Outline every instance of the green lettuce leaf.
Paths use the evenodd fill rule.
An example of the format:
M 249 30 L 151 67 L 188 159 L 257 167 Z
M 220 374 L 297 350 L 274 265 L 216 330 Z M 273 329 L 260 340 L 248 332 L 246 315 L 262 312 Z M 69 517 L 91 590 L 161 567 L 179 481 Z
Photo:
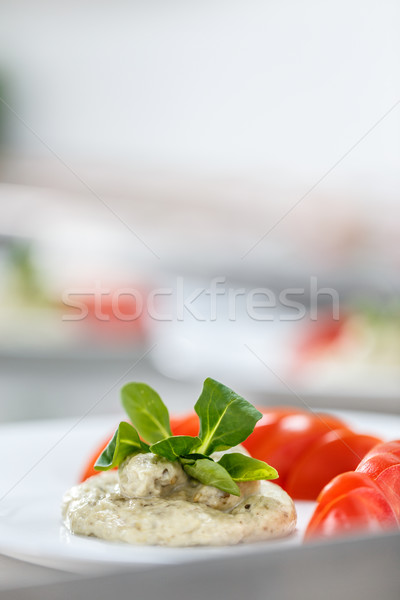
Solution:
M 122 404 L 129 418 L 141 437 L 148 443 L 153 444 L 172 435 L 171 433 L 168 410 L 155 390 L 146 384 L 142 383 L 128 383 L 122 388 L 121 393 Z
M 150 451 L 157 455 L 165 457 L 168 460 L 173 462 L 181 456 L 185 456 L 191 453 L 194 448 L 200 446 L 200 439 L 196 437 L 186 436 L 172 436 L 157 442 L 150 447 Z
M 278 474 L 276 470 L 265 462 L 256 459 L 239 453 L 226 453 L 217 463 L 224 468 L 230 475 L 234 481 L 250 481 L 272 479 L 278 478 Z
M 195 406 L 195 410 L 200 420 L 200 429 L 199 436 L 202 443 L 197 452 L 208 455 L 215 451 L 224 450 L 239 444 L 246 439 L 254 429 L 256 422 L 263 416 L 257 409 L 231 389 L 208 377 L 205 381 L 202 392 Z
M 207 458 L 194 460 L 194 464 L 184 464 L 183 467 L 186 473 L 203 484 L 215 487 L 223 491 L 236 496 L 240 496 L 240 492 L 239 488 L 227 471 L 222 466 Z
M 125 422 L 121 422 L 115 432 L 113 437 L 107 446 L 97 460 L 94 467 L 97 470 L 103 471 L 108 470 L 120 465 L 128 455 L 150 451 L 148 445 L 141 441 L 137 432 L 133 426 Z

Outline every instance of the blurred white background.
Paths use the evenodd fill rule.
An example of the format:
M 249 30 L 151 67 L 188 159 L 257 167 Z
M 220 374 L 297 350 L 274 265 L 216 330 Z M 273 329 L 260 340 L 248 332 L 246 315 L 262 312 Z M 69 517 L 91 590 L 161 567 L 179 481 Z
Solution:
M 116 162 L 128 167 L 146 165 L 213 173 L 254 173 L 276 184 L 294 180 L 295 184 L 309 186 L 340 158 L 400 97 L 400 79 L 397 66 L 400 48 L 398 32 L 400 7 L 396 1 L 279 2 L 254 0 L 243 2 L 122 1 L 110 2 L 78 1 L 1 1 L 0 68 L 9 87 L 6 95 L 15 111 L 64 159 Z M 400 118 L 396 110 L 347 159 L 330 177 L 329 189 L 343 188 L 358 193 L 378 193 L 381 199 L 398 197 L 400 140 L 397 134 Z M 47 156 L 47 148 L 25 127 L 10 119 L 9 149 L 26 155 Z
M 241 1 L 169 2 L 0 0 L 0 211 L 1 258 L 0 379 L 2 420 L 76 414 L 111 389 L 98 411 L 116 410 L 118 381 L 135 361 L 139 361 L 126 378 L 145 379 L 169 393 L 180 408 L 191 404 L 206 375 L 218 377 L 259 401 L 299 403 L 304 396 L 309 403 L 399 410 L 400 354 L 399 341 L 400 193 L 400 103 L 399 42 L 400 6 L 396 1 L 305 2 Z M 184 276 L 188 291 L 224 275 L 230 287 L 308 288 L 311 276 L 340 293 L 343 328 L 327 336 L 325 319 L 317 331 L 318 340 L 310 353 L 307 318 L 289 331 L 277 315 L 273 323 L 249 321 L 243 311 L 234 325 L 222 313 L 216 322 L 197 323 L 188 315 L 182 323 L 147 323 L 140 330 L 127 326 L 125 332 L 82 327 L 63 321 L 62 294 L 72 286 L 91 286 L 96 280 L 113 289 L 131 284 L 147 291 L 164 285 L 174 288 L 177 276 Z M 245 349 L 252 347 L 260 360 Z

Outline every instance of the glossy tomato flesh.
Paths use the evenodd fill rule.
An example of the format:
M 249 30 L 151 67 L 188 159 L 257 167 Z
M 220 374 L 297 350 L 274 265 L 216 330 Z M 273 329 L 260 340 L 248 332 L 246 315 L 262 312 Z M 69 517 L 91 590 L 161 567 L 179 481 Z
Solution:
M 333 429 L 339 427 L 344 427 L 343 421 L 333 416 L 303 412 L 298 414 L 287 415 L 282 418 L 278 422 L 265 438 L 260 440 L 256 453 L 253 451 L 252 455 L 272 465 L 279 473 L 279 485 L 285 487 L 287 478 L 290 471 L 297 462 L 303 453 L 310 445 L 322 436 Z
M 373 454 L 369 453 L 363 461 L 358 465 L 356 471 L 360 473 L 365 474 L 378 485 L 391 504 L 400 524 L 400 458 L 390 452 L 383 452 L 378 454 Z
M 316 510 L 310 521 L 305 534 L 305 541 L 314 538 L 328 538 L 334 536 L 358 533 L 374 532 L 397 528 L 397 520 L 389 503 L 380 491 L 369 486 L 354 489 L 337 498 L 331 502 Z
M 256 424 L 254 431 L 250 435 L 243 443 L 243 445 L 253 457 L 262 460 L 265 455 L 264 445 L 269 443 L 268 442 L 282 419 L 290 415 L 307 414 L 303 409 L 291 407 L 280 406 L 259 409 L 263 416 Z
M 341 473 L 355 469 L 362 458 L 370 449 L 381 440 L 372 436 L 358 434 L 346 429 L 338 429 L 329 432 L 320 437 L 315 443 L 311 444 L 292 466 L 286 481 L 286 490 L 294 499 L 315 500 L 323 488 L 332 478 Z

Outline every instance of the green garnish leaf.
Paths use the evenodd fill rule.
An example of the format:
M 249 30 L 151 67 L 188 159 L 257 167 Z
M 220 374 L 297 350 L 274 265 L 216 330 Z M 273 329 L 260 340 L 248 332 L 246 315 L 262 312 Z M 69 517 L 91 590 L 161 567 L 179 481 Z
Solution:
M 230 475 L 234 481 L 252 481 L 278 478 L 278 474 L 276 470 L 265 462 L 259 460 L 240 453 L 226 453 L 217 463 L 225 469 Z
M 195 410 L 200 420 L 200 429 L 199 436 L 202 442 L 197 452 L 208 455 L 215 451 L 227 449 L 241 443 L 252 433 L 256 423 L 263 415 L 248 402 L 229 388 L 210 378 L 206 378 L 202 392 L 195 406 Z
M 121 393 L 122 404 L 132 423 L 139 433 L 140 436 L 150 444 L 154 444 L 159 441 L 172 435 L 170 427 L 169 416 L 168 410 L 155 390 L 146 384 L 142 383 L 128 383 L 122 388 Z
M 102 471 L 108 470 L 120 465 L 127 456 L 138 453 L 149 452 L 149 446 L 140 440 L 138 433 L 133 426 L 125 422 L 121 422 L 110 442 L 98 458 L 94 466 L 95 469 Z
M 183 464 L 183 468 L 188 475 L 199 481 L 203 484 L 215 487 L 223 491 L 236 496 L 240 496 L 240 492 L 239 488 L 227 471 L 219 464 L 207 458 L 204 458 L 195 460 L 194 464 Z
M 239 444 L 251 434 L 262 414 L 243 398 L 227 387 L 209 377 L 204 383 L 202 392 L 195 406 L 195 410 L 200 419 L 200 431 L 198 437 L 186 436 L 172 436 L 168 411 L 157 392 L 145 383 L 128 383 L 121 389 L 121 397 L 123 406 L 133 424 L 121 422 L 111 441 L 96 461 L 95 469 L 103 471 L 119 466 L 127 456 L 139 453 L 151 452 L 172 462 L 178 460 L 187 474 L 205 485 L 212 486 L 235 496 L 240 496 L 240 490 L 236 482 L 278 478 L 278 474 L 274 468 L 261 461 L 236 452 L 225 455 L 216 463 L 211 456 L 213 452 L 226 450 Z
M 157 455 L 165 457 L 168 460 L 173 462 L 182 456 L 190 454 L 192 450 L 200 445 L 200 439 L 196 437 L 186 436 L 172 436 L 157 442 L 150 447 L 150 451 Z

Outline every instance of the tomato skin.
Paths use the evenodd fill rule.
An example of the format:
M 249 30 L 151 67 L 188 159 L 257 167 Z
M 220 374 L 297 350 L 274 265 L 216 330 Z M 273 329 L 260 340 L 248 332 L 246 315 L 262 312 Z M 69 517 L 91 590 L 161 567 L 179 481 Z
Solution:
M 287 479 L 285 489 L 294 499 L 315 500 L 326 484 L 334 477 L 344 472 L 354 470 L 363 456 L 375 445 L 382 440 L 372 436 L 357 434 L 346 428 L 331 431 L 325 434 L 308 447 L 292 466 Z
M 373 532 L 397 528 L 396 518 L 389 503 L 379 490 L 369 487 L 359 487 L 348 492 L 329 503 L 325 504 L 315 511 L 308 525 L 304 538 L 305 542 L 316 538 L 329 538 L 334 536 L 358 533 Z
M 356 469 L 357 472 L 365 473 L 372 479 L 376 479 L 383 471 L 391 466 L 398 464 L 400 461 L 394 454 L 388 453 L 383 453 L 371 455 L 368 453 L 359 464 Z
M 303 411 L 296 414 L 289 414 L 280 419 L 258 444 L 256 451 L 250 452 L 255 457 L 265 461 L 277 469 L 279 476 L 278 482 L 282 487 L 286 487 L 286 479 L 291 469 L 297 462 L 302 454 L 312 443 L 325 434 L 338 427 L 344 427 L 343 421 L 333 416 L 317 414 Z
M 364 473 L 357 473 L 353 471 L 349 471 L 340 474 L 333 478 L 323 489 L 317 498 L 318 504 L 314 512 L 309 525 L 309 534 L 319 529 L 320 522 L 326 518 L 327 512 L 327 508 L 336 502 L 339 498 L 344 496 L 354 489 L 361 488 L 371 488 L 378 491 L 377 485 Z
M 400 464 L 396 465 L 393 465 L 384 470 L 375 480 L 375 482 L 379 487 L 391 505 L 396 516 L 400 528 Z
M 317 497 L 318 504 L 319 502 L 318 508 L 326 505 L 332 502 L 338 497 L 342 496 L 354 489 L 362 487 L 370 487 L 375 490 L 378 489 L 376 484 L 364 473 L 359 473 L 355 471 L 350 471 L 341 473 L 328 482 Z
M 276 406 L 278 407 L 258 408 L 263 415 L 261 419 L 257 422 L 254 430 L 246 440 L 242 444 L 253 457 L 262 460 L 265 455 L 264 446 L 268 441 L 270 437 L 273 433 L 281 420 L 286 416 L 300 414 L 306 414 L 305 410 L 299 408 L 282 406 Z
M 384 454 L 389 453 L 395 456 L 400 460 L 400 440 L 394 440 L 396 441 L 385 442 L 378 444 L 370 450 L 364 458 L 362 462 L 366 461 L 370 458 Z
M 366 474 L 376 483 L 387 498 L 391 505 L 400 524 L 400 457 L 390 452 L 383 452 L 374 454 L 374 449 L 361 461 L 356 470 L 357 472 Z M 381 444 L 384 446 L 393 449 L 392 444 Z

